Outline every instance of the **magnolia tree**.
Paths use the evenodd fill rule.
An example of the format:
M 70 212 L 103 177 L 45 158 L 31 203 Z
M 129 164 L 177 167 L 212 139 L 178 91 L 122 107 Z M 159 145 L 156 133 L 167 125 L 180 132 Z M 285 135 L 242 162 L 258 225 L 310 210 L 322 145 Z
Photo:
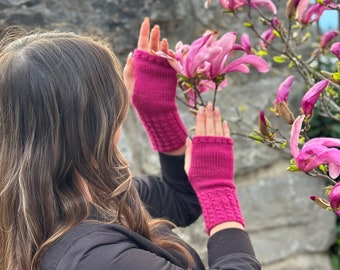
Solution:
M 254 33 L 256 43 L 251 41 L 247 33 L 228 32 L 219 37 L 218 31 L 208 31 L 190 45 L 179 42 L 171 53 L 155 52 L 160 56 L 165 57 L 177 72 L 179 80 L 178 84 L 182 91 L 185 103 L 194 114 L 200 106 L 204 106 L 209 102 L 203 99 L 203 92 L 213 91 L 213 105 L 215 106 L 218 91 L 227 89 L 228 84 L 227 75 L 232 72 L 250 73 L 249 65 L 255 67 L 258 72 L 264 73 L 269 71 L 269 61 L 287 64 L 293 74 L 299 74 L 303 79 L 307 90 L 301 101 L 300 115 L 294 116 L 289 107 L 288 96 L 294 80 L 294 75 L 289 76 L 278 87 L 277 94 L 272 111 L 275 115 L 284 119 L 287 124 L 291 126 L 291 134 L 289 143 L 283 138 L 279 138 L 277 129 L 273 129 L 263 111 L 259 111 L 259 128 L 247 136 L 252 139 L 273 147 L 284 149 L 289 144 L 292 157 L 288 170 L 293 171 L 302 171 L 312 176 L 322 176 L 330 183 L 325 192 L 329 200 L 316 196 L 311 196 L 312 200 L 323 208 L 331 210 L 340 215 L 340 182 L 336 182 L 340 174 L 340 139 L 329 137 L 308 138 L 307 132 L 311 129 L 311 121 L 316 103 L 320 104 L 320 114 L 335 121 L 340 122 L 340 61 L 335 63 L 333 70 L 321 70 L 319 63 L 321 58 L 327 55 L 336 59 L 340 60 L 340 42 L 334 42 L 339 31 L 330 31 L 324 34 L 321 38 L 314 35 L 319 45 L 307 57 L 299 54 L 298 49 L 301 44 L 314 37 L 308 31 L 308 27 L 319 20 L 325 10 L 339 10 L 340 6 L 337 1 L 321 0 L 311 4 L 309 0 L 288 0 L 286 6 L 285 13 L 282 18 L 277 15 L 277 7 L 269 0 L 219 0 L 220 5 L 224 12 L 236 15 L 241 12 L 245 12 L 248 16 L 244 24 Z M 204 7 L 208 8 L 211 1 L 207 0 Z

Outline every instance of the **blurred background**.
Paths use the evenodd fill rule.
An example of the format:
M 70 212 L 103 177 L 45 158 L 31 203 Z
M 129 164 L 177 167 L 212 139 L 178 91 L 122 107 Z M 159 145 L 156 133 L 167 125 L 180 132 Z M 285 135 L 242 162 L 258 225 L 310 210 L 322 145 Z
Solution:
M 290 157 L 288 151 L 279 151 L 256 143 L 237 134 L 248 134 L 256 127 L 258 111 L 272 107 L 278 86 L 290 73 L 280 66 L 273 65 L 271 72 L 262 75 L 254 70 L 248 75 L 236 74 L 228 77 L 229 86 L 219 93 L 217 104 L 230 124 L 235 142 L 236 182 L 245 220 L 258 258 L 263 265 L 264 270 L 298 269 L 305 270 L 331 270 L 330 248 L 336 241 L 336 218 L 333 213 L 321 209 L 310 201 L 309 195 L 323 196 L 323 188 L 325 184 L 322 179 L 312 178 L 302 173 L 291 173 L 286 171 Z M 219 30 L 222 34 L 229 31 L 237 31 L 239 35 L 246 30 L 241 22 L 243 14 L 233 17 L 222 12 L 217 0 L 212 3 L 209 9 L 204 9 L 204 0 L 55 0 L 0 0 L 0 36 L 8 25 L 20 25 L 29 30 L 40 28 L 47 30 L 70 31 L 83 35 L 98 36 L 108 41 L 123 65 L 127 55 L 136 48 L 139 26 L 144 17 L 148 16 L 153 24 L 160 24 L 163 37 L 167 37 L 172 49 L 179 40 L 189 44 L 200 36 L 206 29 Z M 130 162 L 133 174 L 159 174 L 158 156 L 151 148 L 145 133 L 136 116 L 135 112 L 131 110 L 124 128 L 120 146 L 124 154 Z M 177 232 L 195 247 L 206 263 L 206 246 L 207 238 L 201 218 L 189 228 L 177 228 Z M 297 76 L 291 95 L 291 108 L 299 109 L 299 101 L 303 93 L 304 86 Z M 338 27 L 338 14 L 336 13 L 320 22 L 320 28 L 316 25 L 314 34 Z M 194 118 L 179 101 L 181 115 L 189 129 L 193 124 Z M 279 14 L 284 14 L 286 1 L 273 1 L 277 5 Z M 274 125 L 280 126 L 282 120 L 270 119 Z M 306 53 L 312 50 L 312 44 L 307 44 L 304 49 Z M 289 128 L 282 130 L 284 136 L 289 137 Z

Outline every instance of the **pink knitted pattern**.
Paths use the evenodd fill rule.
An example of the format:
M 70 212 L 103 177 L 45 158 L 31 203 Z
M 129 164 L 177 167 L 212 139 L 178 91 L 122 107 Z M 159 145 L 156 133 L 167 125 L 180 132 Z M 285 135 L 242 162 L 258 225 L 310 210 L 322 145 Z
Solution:
M 245 223 L 240 208 L 235 185 L 233 180 L 234 174 L 233 142 L 231 138 L 207 136 L 194 136 L 192 144 L 192 155 L 191 166 L 189 172 L 189 180 L 197 195 L 202 208 L 202 212 L 206 226 L 206 232 L 209 234 L 212 227 L 224 222 L 233 221 L 238 222 L 245 226 Z
M 177 149 L 184 145 L 187 137 L 187 131 L 179 115 L 175 101 L 177 82 L 176 71 L 170 65 L 166 59 L 160 57 L 141 50 L 135 50 L 134 55 L 134 66 L 135 86 L 132 98 L 132 102 L 146 130 L 154 150 L 161 152 L 169 152 Z

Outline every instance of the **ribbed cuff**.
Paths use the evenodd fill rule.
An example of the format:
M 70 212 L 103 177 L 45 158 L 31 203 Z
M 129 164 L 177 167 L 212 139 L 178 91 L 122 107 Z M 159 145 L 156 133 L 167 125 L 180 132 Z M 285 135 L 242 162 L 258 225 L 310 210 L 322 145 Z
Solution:
M 154 150 L 160 152 L 170 152 L 176 150 L 185 145 L 185 143 L 187 136 L 187 131 L 177 111 L 176 112 L 163 114 L 157 113 L 145 116 L 146 115 L 139 115 L 140 118 L 145 128 L 151 143 Z
M 218 188 L 206 190 L 200 190 L 197 194 L 199 200 L 202 208 L 202 212 L 206 227 L 206 231 L 209 235 L 211 229 L 215 226 L 225 222 L 237 222 L 241 224 L 245 227 L 245 222 L 243 217 L 241 211 L 238 199 L 236 193 L 235 189 L 231 188 L 223 187 L 225 188 Z

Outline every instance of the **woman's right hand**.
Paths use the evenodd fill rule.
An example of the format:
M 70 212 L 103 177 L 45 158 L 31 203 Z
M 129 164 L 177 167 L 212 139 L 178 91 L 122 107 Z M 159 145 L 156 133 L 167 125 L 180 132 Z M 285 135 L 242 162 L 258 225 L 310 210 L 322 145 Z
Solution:
M 156 25 L 150 30 L 150 21 L 148 17 L 145 17 L 140 27 L 139 38 L 138 37 L 137 49 L 150 53 L 156 52 L 160 50 L 169 55 L 174 56 L 174 53 L 169 49 L 169 45 L 167 39 L 163 38 L 160 42 L 160 26 Z M 124 68 L 124 81 L 127 89 L 131 95 L 133 91 L 135 83 L 134 72 L 134 62 L 132 53 L 130 53 L 127 58 L 125 67 Z
M 230 132 L 226 122 L 221 122 L 221 115 L 218 109 L 213 110 L 213 106 L 210 102 L 205 109 L 200 108 L 196 117 L 196 127 L 194 136 L 192 142 L 187 140 L 187 147 L 185 159 L 185 170 L 187 173 L 189 181 L 196 193 L 200 203 L 206 227 L 206 232 L 211 235 L 222 229 L 229 228 L 235 228 L 244 229 L 244 221 L 239 204 L 234 181 L 234 168 L 233 141 L 230 137 Z
M 195 136 L 214 136 L 230 138 L 230 131 L 228 125 L 226 121 L 222 121 L 220 110 L 216 107 L 213 111 L 213 106 L 211 102 L 205 107 L 200 107 L 197 113 L 196 117 L 195 132 Z M 187 139 L 185 158 L 185 170 L 188 175 L 191 164 L 192 141 L 189 139 Z

